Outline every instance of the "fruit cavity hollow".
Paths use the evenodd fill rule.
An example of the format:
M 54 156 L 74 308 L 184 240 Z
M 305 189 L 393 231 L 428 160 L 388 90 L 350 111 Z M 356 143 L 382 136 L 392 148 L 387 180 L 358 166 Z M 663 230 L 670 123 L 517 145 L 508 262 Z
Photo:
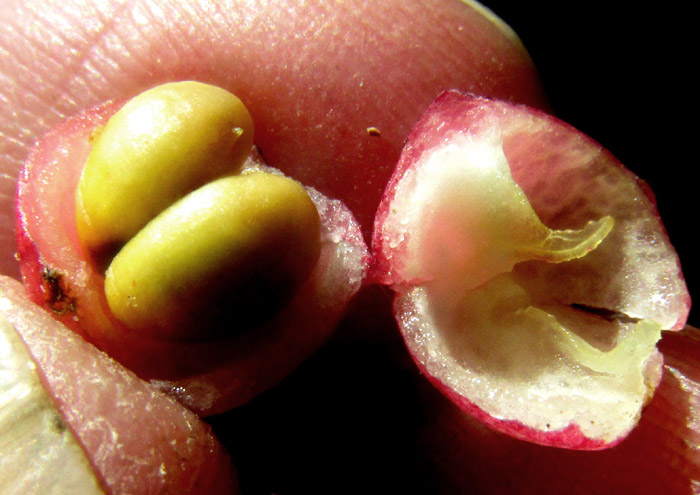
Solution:
M 621 418 L 633 425 L 642 400 L 648 395 L 645 369 L 660 337 L 660 326 L 654 322 L 623 317 L 606 319 L 557 295 L 531 289 L 526 278 L 537 275 L 538 266 L 576 262 L 597 249 L 616 226 L 611 216 L 590 219 L 572 229 L 554 230 L 543 224 L 525 194 L 512 177 L 498 131 L 475 134 L 455 133 L 434 148 L 422 151 L 415 167 L 408 169 L 398 183 L 382 233 L 397 259 L 393 266 L 401 324 L 408 332 L 409 345 L 432 374 L 494 418 L 517 421 L 543 431 L 563 429 L 592 401 L 601 405 L 594 419 L 580 426 L 586 436 L 601 438 L 614 428 L 604 418 L 614 422 Z

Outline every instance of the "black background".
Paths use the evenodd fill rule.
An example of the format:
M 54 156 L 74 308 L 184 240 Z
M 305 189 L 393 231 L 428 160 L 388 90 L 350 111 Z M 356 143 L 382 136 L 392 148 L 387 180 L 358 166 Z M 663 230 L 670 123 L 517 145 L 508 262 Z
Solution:
M 540 73 L 555 114 L 592 137 L 606 147 L 628 167 L 651 186 L 656 196 L 659 210 L 672 242 L 678 251 L 691 295 L 700 293 L 700 274 L 695 245 L 698 206 L 695 198 L 697 181 L 695 172 L 697 160 L 694 151 L 697 141 L 697 78 L 696 74 L 698 41 L 693 36 L 692 16 L 675 2 L 657 3 L 595 1 L 579 2 L 508 1 L 490 0 L 481 2 L 504 20 L 518 33 Z M 691 325 L 700 325 L 698 311 L 693 311 L 690 318 Z

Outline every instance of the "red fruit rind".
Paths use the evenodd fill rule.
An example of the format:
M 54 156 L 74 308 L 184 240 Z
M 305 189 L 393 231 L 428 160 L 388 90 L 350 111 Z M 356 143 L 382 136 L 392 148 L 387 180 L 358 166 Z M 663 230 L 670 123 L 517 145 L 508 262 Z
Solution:
M 156 390 L 56 321 L 27 298 L 24 289 L 16 280 L 0 277 L 0 309 L 20 335 L 37 367 L 41 382 L 53 400 L 67 426 L 79 441 L 107 493 L 152 494 L 157 493 L 210 494 L 226 495 L 236 492 L 236 477 L 229 458 L 206 424 L 171 398 Z
M 463 409 L 488 424 L 510 435 L 543 444 L 583 449 L 605 448 L 619 442 L 636 423 L 640 410 L 660 380 L 662 358 L 652 345 L 659 328 L 680 329 L 686 321 L 690 302 L 677 257 L 667 237 L 649 189 L 598 144 L 566 124 L 538 110 L 449 91 L 440 96 L 413 129 L 375 218 L 373 279 L 396 289 L 395 313 L 410 353 L 431 381 Z M 465 173 L 480 176 L 480 162 L 500 153 L 524 199 L 543 223 L 566 239 L 572 228 L 590 231 L 607 216 L 614 218 L 614 226 L 581 254 L 547 263 L 545 258 L 527 257 L 501 263 L 495 271 L 490 271 L 495 255 L 475 256 L 477 265 L 461 260 L 480 248 L 489 251 L 503 249 L 492 241 L 509 243 L 524 230 L 519 226 L 492 227 L 479 217 L 480 200 L 462 200 L 450 194 L 478 197 L 494 204 L 482 210 L 495 213 L 499 223 L 514 206 L 502 201 L 489 182 L 482 182 L 484 191 L 462 190 L 458 171 L 457 184 L 444 170 L 461 166 L 449 161 L 468 147 L 472 156 Z M 550 358 L 543 337 L 550 327 L 564 330 L 566 337 L 558 335 Z M 614 352 L 622 361 L 600 366 L 599 356 Z M 557 342 L 578 338 L 571 356 Z M 527 321 L 539 341 L 523 330 L 518 321 Z M 454 219 L 469 218 L 471 227 L 458 226 Z M 481 275 L 510 272 L 487 282 Z M 633 366 L 627 367 L 628 349 L 631 353 Z M 508 327 L 513 336 L 498 335 Z
M 327 198 L 311 188 L 307 191 L 319 210 L 322 223 L 322 244 L 320 260 L 310 278 L 285 308 L 255 331 L 223 341 L 187 344 L 144 338 L 123 327 L 110 313 L 103 291 L 104 277 L 81 246 L 76 233 L 74 208 L 75 186 L 88 153 L 91 134 L 121 107 L 121 103 L 109 103 L 67 120 L 48 134 L 38 143 L 25 165 L 17 190 L 17 231 L 20 262 L 24 283 L 32 300 L 52 311 L 55 317 L 143 378 L 148 378 L 200 414 L 214 414 L 243 403 L 278 382 L 324 342 L 343 313 L 346 304 L 363 283 L 369 255 L 359 227 L 349 210 L 342 203 Z M 257 155 L 252 155 L 243 168 L 263 168 Z

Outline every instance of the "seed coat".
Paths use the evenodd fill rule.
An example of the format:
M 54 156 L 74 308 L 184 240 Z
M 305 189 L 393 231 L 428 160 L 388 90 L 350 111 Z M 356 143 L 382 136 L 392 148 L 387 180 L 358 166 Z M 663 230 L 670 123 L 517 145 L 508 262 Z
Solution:
M 97 251 L 124 244 L 154 217 L 185 194 L 218 177 L 238 172 L 251 150 L 253 142 L 253 123 L 247 109 L 236 96 L 221 88 L 193 81 L 186 81 L 158 86 L 137 96 L 124 105 L 94 137 L 91 150 L 76 190 L 76 224 L 81 241 L 88 249 Z

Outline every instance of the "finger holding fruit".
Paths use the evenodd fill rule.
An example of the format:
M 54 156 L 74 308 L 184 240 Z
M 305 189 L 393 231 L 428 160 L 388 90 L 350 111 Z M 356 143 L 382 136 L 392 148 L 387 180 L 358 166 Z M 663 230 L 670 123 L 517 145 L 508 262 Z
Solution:
M 346 202 L 360 222 L 363 236 L 368 237 L 375 207 L 408 128 L 423 108 L 446 84 L 541 105 L 546 105 L 529 57 L 513 32 L 478 4 L 438 3 L 434 5 L 411 4 L 409 11 L 383 2 L 382 7 L 356 2 L 333 5 L 321 2 L 300 5 L 298 18 L 290 18 L 273 7 L 244 5 L 217 19 L 226 25 L 227 41 L 191 39 L 192 46 L 201 48 L 199 61 L 186 75 L 234 90 L 255 121 L 255 142 L 268 164 L 275 165 L 305 183 Z M 49 187 L 36 187 L 52 180 L 47 169 L 45 178 L 29 180 L 21 195 L 40 209 L 25 213 L 19 223 L 37 222 L 35 231 L 24 239 L 25 274 L 32 282 L 35 300 L 49 304 L 65 323 L 86 335 L 86 328 L 93 329 L 89 338 L 143 376 L 190 378 L 201 395 L 209 393 L 194 377 L 204 368 L 215 368 L 215 363 L 232 360 L 230 350 L 207 340 L 186 346 L 187 335 L 167 342 L 159 330 L 147 330 L 146 335 L 114 330 L 121 327 L 101 294 L 86 287 L 102 287 L 102 272 L 83 262 L 88 256 L 106 266 L 99 250 L 89 249 L 61 260 L 39 259 L 31 245 L 45 241 L 56 246 L 91 244 L 76 237 L 76 229 L 63 220 L 74 214 L 68 199 L 80 173 L 65 162 L 87 160 L 86 138 L 101 147 L 100 128 L 109 135 L 107 121 L 120 102 L 89 112 L 51 135 L 57 140 L 32 154 L 34 163 L 64 159 L 50 154 L 51 149 L 75 150 L 78 154 L 57 166 L 63 175 Z M 298 353 L 284 350 L 286 339 L 273 339 L 277 352 L 263 351 L 264 330 L 238 336 L 239 362 L 274 360 L 277 367 L 289 370 L 323 340 L 314 324 L 289 324 L 289 315 L 281 312 L 265 322 L 265 328 L 285 328 L 285 335 L 297 342 Z M 160 80 L 173 80 L 182 69 L 177 51 L 168 53 L 149 78 L 150 84 L 130 77 L 86 93 L 75 87 L 37 86 L 42 90 L 69 93 L 73 112 L 107 100 L 136 94 Z M 342 312 L 342 303 L 316 312 L 301 302 L 319 289 L 314 276 L 287 305 L 309 314 L 293 320 L 325 321 L 324 328 Z M 164 40 L 158 34 L 165 27 L 156 22 L 141 37 L 146 43 L 126 46 L 113 56 L 126 67 L 143 58 L 138 52 L 148 46 L 148 61 Z M 270 385 L 269 370 L 252 371 L 245 365 L 235 379 L 218 378 L 247 398 Z M 361 243 L 347 213 L 333 204 L 321 207 L 326 214 L 342 219 L 343 233 L 324 234 L 352 247 L 355 267 L 362 265 Z M 412 66 L 413 75 L 395 64 L 400 56 L 425 61 L 435 48 L 451 53 L 437 64 Z M 322 288 L 329 300 L 344 301 L 357 289 L 362 269 L 351 274 L 352 284 L 337 283 L 334 294 Z M 292 36 L 311 17 L 324 28 L 303 39 Z M 342 66 L 328 46 L 344 47 Z M 324 260 L 337 258 L 321 250 L 319 266 L 330 267 Z M 108 240 L 102 250 L 109 253 L 120 241 Z M 398 26 L 407 36 L 384 37 Z M 37 121 L 25 123 L 25 128 L 38 134 Z M 78 219 L 78 228 L 87 234 L 86 219 Z M 98 202 L 110 191 L 94 190 Z M 165 388 L 181 391 L 184 387 L 165 382 Z M 66 101 L 53 93 L 48 97 L 61 105 Z M 253 14 L 259 22 L 238 22 Z M 175 71 L 159 72 L 171 61 Z M 365 39 L 368 43 L 347 43 L 347 39 Z M 411 93 L 410 106 L 405 104 L 403 93 Z M 78 200 L 86 205 L 90 199 L 81 193 Z M 65 16 L 69 13 L 48 11 L 47 15 Z M 429 39 L 431 44 L 415 43 L 415 39 Z M 378 66 L 383 66 L 381 80 L 376 78 Z M 367 131 L 371 127 L 379 130 L 378 136 Z M 148 356 L 169 356 L 155 361 Z M 277 25 L 274 35 L 266 28 Z M 167 275 L 177 281 L 177 271 Z M 161 182 L 144 180 L 144 185 Z M 192 301 L 181 294 L 174 297 Z M 89 126 L 90 132 L 78 137 Z
M 369 236 L 375 211 L 410 128 L 434 96 L 448 87 L 547 108 L 531 61 L 512 31 L 476 5 L 461 2 L 299 3 L 291 16 L 273 6 L 238 4 L 221 16 L 171 15 L 174 6 L 164 1 L 160 17 L 138 3 L 114 12 L 81 11 L 89 20 L 112 19 L 117 39 L 97 37 L 96 49 L 78 39 L 51 47 L 60 61 L 83 54 L 76 79 L 58 81 L 35 59 L 8 62 L 9 71 L 17 74 L 1 95 L 12 118 L 0 121 L 0 130 L 7 139 L 0 187 L 13 191 L 13 178 L 33 140 L 68 114 L 90 109 L 53 129 L 33 152 L 21 187 L 24 204 L 19 226 L 22 263 L 33 297 L 68 325 L 200 413 L 210 414 L 246 401 L 276 383 L 324 341 L 363 280 L 367 257 L 362 239 Z M 138 206 L 127 199 L 135 186 L 121 185 L 107 219 L 93 232 L 76 188 L 92 148 L 127 99 L 162 82 L 200 79 L 235 92 L 255 120 L 255 142 L 265 159 L 255 152 L 242 163 L 235 159 L 205 177 L 185 178 L 183 187 L 157 189 L 172 178 L 156 167 L 148 174 L 126 172 L 141 186 L 157 188 L 139 197 L 165 204 Z M 532 254 L 566 264 L 575 259 L 598 259 L 618 233 L 619 219 L 606 213 L 574 226 L 581 230 L 570 239 L 569 224 L 533 230 L 570 243 L 576 253 L 535 245 L 525 243 L 515 251 L 516 265 Z M 238 196 L 240 180 L 254 177 L 294 188 L 292 203 L 302 205 L 298 222 L 260 211 L 258 205 L 247 201 L 199 215 L 193 203 L 202 189 L 211 197 L 223 182 L 227 197 Z M 613 373 L 619 366 L 556 327 L 557 345 L 596 373 Z M 653 345 L 660 328 L 655 324 L 628 347 L 638 347 L 643 389 L 658 383 L 661 365 Z M 619 440 L 619 433 L 592 442 L 570 429 L 562 436 L 546 434 L 540 443 L 589 448 L 606 447 Z M 241 235 L 239 226 L 226 231 L 213 227 L 224 217 L 229 226 L 249 217 L 293 233 L 277 239 L 259 228 L 259 235 Z M 247 287 L 263 293 L 273 285 L 262 280 L 276 253 L 296 253 L 272 269 L 272 279 L 287 278 L 280 293 L 251 296 Z M 101 238 L 93 233 L 124 221 L 133 212 L 146 212 L 127 233 Z M 246 125 L 232 124 L 225 135 L 235 149 L 249 135 Z M 575 311 L 589 318 L 624 316 L 623 310 L 594 315 L 598 307 L 573 302 Z M 177 252 L 172 248 L 190 234 L 189 224 L 221 236 L 203 235 Z M 688 305 L 681 288 L 670 326 L 681 327 Z M 31 87 L 48 107 L 25 109 L 22 88 Z M 476 302 L 502 304 L 502 294 L 523 294 L 501 286 Z M 1 248 L 0 271 L 17 275 L 10 248 Z M 49 6 L 34 22 L 70 18 L 71 13 Z M 345 201 L 350 209 L 309 187 L 302 187 L 266 165 L 274 165 L 302 183 Z M 532 429 L 524 430 L 515 422 L 502 430 L 532 441 Z M 482 427 L 451 421 L 446 429 L 457 428 L 479 437 Z M 500 454 L 473 477 L 494 471 L 503 476 Z M 451 281 L 432 285 L 431 295 L 455 292 Z M 97 203 L 114 192 L 104 183 L 93 190 Z M 406 283 L 393 269 L 383 274 L 385 284 Z M 527 285 L 528 294 L 547 295 L 547 283 Z M 541 447 L 528 445 L 527 458 L 547 459 Z M 555 475 L 563 483 L 578 476 L 567 466 Z M 10 17 L 5 11 L 5 25 L 21 25 L 23 10 Z M 152 19 L 133 34 L 129 21 L 144 17 Z M 499 421 L 491 411 L 483 422 L 499 428 L 510 420 Z M 193 161 L 218 161 L 200 148 Z M 243 266 L 251 267 L 253 276 L 229 277 Z M 516 284 L 528 284 L 528 270 L 518 269 Z M 9 237 L 9 222 L 2 222 L 0 238 Z M 175 41 L 163 35 L 174 31 L 186 33 Z M 500 240 L 494 227 L 486 236 L 489 242 Z M 548 281 L 560 279 L 557 268 L 550 270 Z M 23 46 L 42 43 L 29 34 Z M 491 265 L 503 262 L 496 255 L 484 258 Z M 462 450 L 470 440 L 456 434 Z M 249 248 L 269 254 L 248 256 Z M 222 258 L 208 255 L 221 246 Z M 188 213 L 198 221 L 180 222 Z M 92 79 L 97 66 L 104 78 Z M 187 132 L 172 141 L 187 141 Z M 427 63 L 397 63 L 408 59 Z M 496 451 L 498 442 L 486 440 Z M 643 353 L 654 357 L 643 363 Z
M 107 101 L 125 100 L 165 82 L 196 80 L 225 88 L 243 101 L 255 122 L 255 142 L 268 164 L 331 197 L 344 201 L 359 221 L 368 240 L 376 207 L 409 129 L 433 98 L 446 87 L 542 106 L 547 104 L 531 59 L 513 31 L 477 3 L 460 1 L 400 2 L 289 1 L 281 9 L 277 3 L 233 1 L 217 7 L 206 1 L 188 2 L 184 13 L 179 1 L 118 3 L 75 0 L 65 3 L 43 0 L 0 10 L 0 20 L 9 35 L 1 40 L 5 50 L 17 56 L 4 58 L 3 73 L 8 79 L 0 89 L 3 106 L 0 119 L 0 200 L 0 272 L 18 277 L 19 271 L 14 257 L 11 210 L 16 177 L 34 142 L 64 118 Z

